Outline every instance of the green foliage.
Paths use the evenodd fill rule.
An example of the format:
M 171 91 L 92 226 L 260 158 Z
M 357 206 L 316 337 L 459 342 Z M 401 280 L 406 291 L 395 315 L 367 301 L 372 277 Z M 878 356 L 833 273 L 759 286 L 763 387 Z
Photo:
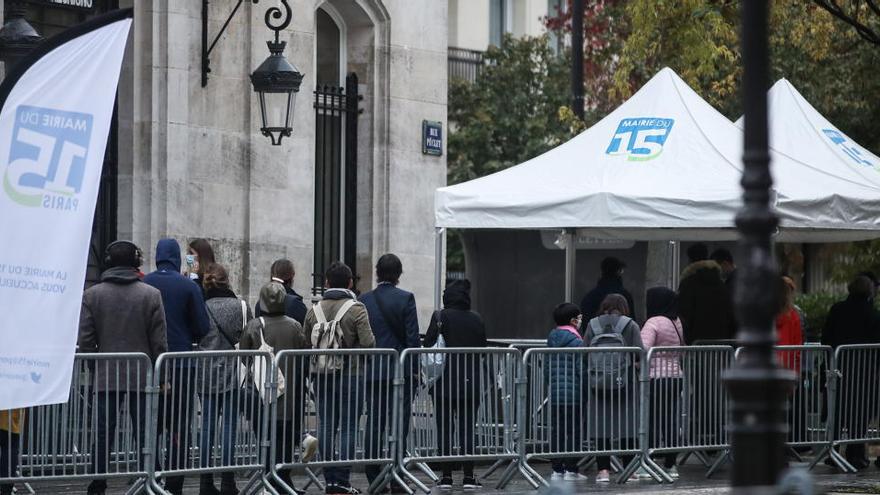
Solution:
M 843 295 L 824 292 L 815 292 L 817 293 L 803 294 L 796 297 L 795 304 L 802 310 L 804 317 L 804 335 L 806 341 L 819 341 L 829 311 L 832 305 L 846 297 Z
M 553 54 L 546 37 L 514 38 L 507 35 L 499 47 L 491 46 L 483 56 L 486 63 L 473 84 L 457 80 L 450 81 L 448 118 L 450 124 L 448 168 L 448 183 L 453 184 L 494 173 L 536 156 L 556 146 L 570 137 L 570 127 L 557 118 L 558 109 L 569 103 L 569 59 Z
M 628 37 L 615 72 L 615 90 L 621 102 L 665 65 L 671 67 L 702 96 L 728 118 L 737 119 L 742 113 L 739 97 L 741 63 L 738 37 L 739 29 L 739 3 L 732 0 L 632 0 L 627 3 L 625 19 Z M 801 0 L 777 0 L 772 3 L 770 26 L 771 74 L 773 80 L 784 77 L 790 80 L 815 107 L 851 138 L 877 153 L 880 149 L 880 137 L 872 121 L 880 112 L 880 79 L 875 76 L 880 60 L 880 50 L 859 38 L 855 31 L 815 5 Z
M 842 256 L 836 257 L 832 273 L 832 279 L 837 282 L 843 283 L 847 283 L 853 279 L 858 273 L 868 271 L 872 272 L 876 275 L 880 275 L 880 240 L 854 242 L 844 246 L 842 250 Z

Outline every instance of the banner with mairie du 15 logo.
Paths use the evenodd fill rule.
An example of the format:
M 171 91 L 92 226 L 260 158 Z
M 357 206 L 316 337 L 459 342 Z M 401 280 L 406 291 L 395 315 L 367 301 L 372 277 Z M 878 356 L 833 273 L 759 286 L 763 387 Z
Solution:
M 41 44 L 24 60 L 10 69 L 0 88 L 0 288 L 0 410 L 63 402 L 68 399 L 93 216 L 124 50 L 131 24 L 131 9 L 116 11 L 67 30 Z

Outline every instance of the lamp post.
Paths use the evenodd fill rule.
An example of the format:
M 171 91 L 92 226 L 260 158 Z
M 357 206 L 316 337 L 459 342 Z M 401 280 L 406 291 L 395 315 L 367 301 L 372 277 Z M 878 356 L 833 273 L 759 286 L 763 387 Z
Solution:
M 279 35 L 291 22 L 292 12 L 287 0 L 281 0 L 284 11 L 278 6 L 269 8 L 265 15 L 265 22 L 268 28 L 275 32 L 274 41 L 267 41 L 270 55 L 251 75 L 251 80 L 254 90 L 259 96 L 262 124 L 261 131 L 264 136 L 269 137 L 273 145 L 280 145 L 283 138 L 291 136 L 292 132 L 291 124 L 295 107 L 295 100 L 304 76 L 282 55 L 287 43 L 279 40 Z M 273 25 L 273 19 L 280 22 Z
M 772 180 L 769 167 L 767 108 L 767 88 L 769 80 L 768 55 L 768 12 L 770 3 L 765 0 L 743 0 L 741 37 L 743 64 L 744 137 L 743 206 L 735 220 L 740 233 L 740 250 L 745 262 L 740 265 L 736 290 L 737 317 L 740 326 L 738 340 L 743 349 L 735 367 L 725 375 L 726 385 L 731 395 L 733 423 L 731 428 L 733 463 L 732 483 L 735 491 L 746 493 L 772 493 L 785 464 L 784 445 L 787 428 L 785 413 L 785 399 L 794 382 L 794 374 L 777 366 L 773 351 L 775 340 L 773 329 L 776 311 L 780 306 L 777 269 L 771 249 L 771 236 L 778 224 L 778 218 L 770 207 Z
M 6 65 L 6 72 L 44 39 L 26 20 L 27 4 L 26 0 L 6 0 L 5 5 L 5 21 L 0 31 L 0 58 Z

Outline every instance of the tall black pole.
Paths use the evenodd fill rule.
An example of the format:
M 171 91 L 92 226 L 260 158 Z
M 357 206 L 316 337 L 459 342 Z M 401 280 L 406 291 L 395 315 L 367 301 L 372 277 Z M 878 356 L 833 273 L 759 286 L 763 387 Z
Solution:
M 582 120 L 584 119 L 584 79 L 583 70 L 584 55 L 583 51 L 584 41 L 583 37 L 584 29 L 583 23 L 584 11 L 584 0 L 572 0 L 572 90 L 572 107 L 575 114 Z
M 787 427 L 784 407 L 787 393 L 793 384 L 794 374 L 776 365 L 773 349 L 775 342 L 773 327 L 776 313 L 780 305 L 778 273 L 771 249 L 772 235 L 778 224 L 778 218 L 770 208 L 772 181 L 769 168 L 767 105 L 767 91 L 769 84 L 768 51 L 768 11 L 770 3 L 765 0 L 743 0 L 741 41 L 744 70 L 743 78 L 744 126 L 744 168 L 742 180 L 744 205 L 735 219 L 740 235 L 741 263 L 737 280 L 736 295 L 737 314 L 740 327 L 738 340 L 743 349 L 735 368 L 726 374 L 725 381 L 732 398 L 733 424 L 731 428 L 733 463 L 733 487 L 744 493 L 762 493 L 761 487 L 766 487 L 769 494 L 785 466 L 784 445 Z

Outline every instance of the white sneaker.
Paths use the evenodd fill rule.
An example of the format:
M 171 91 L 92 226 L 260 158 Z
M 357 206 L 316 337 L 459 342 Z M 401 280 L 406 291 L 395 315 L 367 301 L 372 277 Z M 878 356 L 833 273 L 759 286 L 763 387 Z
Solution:
M 679 478 L 679 474 L 678 470 L 676 466 L 674 466 L 666 470 L 667 474 L 672 478 L 674 479 L 678 479 Z
M 551 480 L 554 481 L 559 481 L 565 479 L 565 475 L 568 473 L 562 473 L 556 472 L 554 471 L 551 475 Z
M 600 470 L 597 475 L 596 478 L 596 482 L 599 483 L 609 483 L 610 481 L 610 472 L 607 470 Z
M 589 478 L 577 472 L 568 472 L 568 471 L 564 473 L 563 479 L 567 481 L 581 481 L 586 480 Z
M 310 461 L 314 458 L 318 448 L 318 439 L 310 434 L 306 434 L 302 442 L 302 462 L 306 463 Z

